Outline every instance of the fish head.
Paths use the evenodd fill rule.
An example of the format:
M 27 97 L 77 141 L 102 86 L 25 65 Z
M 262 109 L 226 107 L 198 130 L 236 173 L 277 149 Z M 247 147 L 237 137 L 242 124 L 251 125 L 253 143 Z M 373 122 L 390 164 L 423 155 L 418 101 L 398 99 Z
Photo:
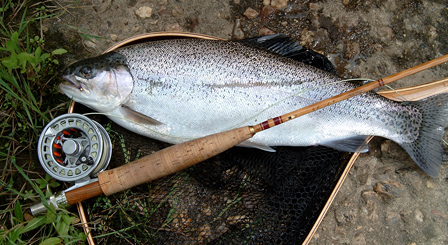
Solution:
M 100 56 L 79 61 L 72 64 L 65 69 L 62 77 L 66 82 L 59 84 L 59 90 L 70 98 L 77 102 L 85 105 L 100 112 L 108 112 L 113 110 L 121 105 L 128 100 L 133 88 L 133 78 L 126 64 L 126 60 L 120 53 L 111 52 Z

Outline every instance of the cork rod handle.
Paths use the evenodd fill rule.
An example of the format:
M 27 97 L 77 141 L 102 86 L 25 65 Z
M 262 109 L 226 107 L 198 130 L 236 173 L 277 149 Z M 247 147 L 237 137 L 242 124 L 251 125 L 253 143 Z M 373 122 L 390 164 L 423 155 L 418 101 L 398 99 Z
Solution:
M 109 195 L 125 190 L 134 186 L 154 180 L 182 170 L 216 155 L 252 137 L 253 135 L 253 129 L 249 126 L 243 127 L 208 136 L 172 146 L 117 168 L 101 172 L 98 176 L 100 186 L 104 194 Z

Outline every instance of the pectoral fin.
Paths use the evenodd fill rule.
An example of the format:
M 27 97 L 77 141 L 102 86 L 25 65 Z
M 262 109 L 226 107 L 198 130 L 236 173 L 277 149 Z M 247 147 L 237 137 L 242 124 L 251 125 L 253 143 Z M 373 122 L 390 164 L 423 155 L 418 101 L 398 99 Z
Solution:
M 136 123 L 142 124 L 157 125 L 161 125 L 162 123 L 158 121 L 157 120 L 142 114 L 133 110 L 129 107 L 124 105 L 122 105 L 120 109 L 121 114 L 128 120 L 133 122 Z

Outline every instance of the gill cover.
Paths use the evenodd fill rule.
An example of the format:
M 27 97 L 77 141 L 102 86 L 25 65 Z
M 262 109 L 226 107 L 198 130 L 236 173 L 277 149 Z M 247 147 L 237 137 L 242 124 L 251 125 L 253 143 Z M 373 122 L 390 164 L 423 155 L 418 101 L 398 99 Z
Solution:
M 133 79 L 126 64 L 126 60 L 121 54 L 114 52 L 110 52 L 96 57 L 83 60 L 76 62 L 65 69 L 63 73 L 63 77 L 67 82 L 63 83 L 59 86 L 60 90 L 75 101 L 83 104 L 95 110 L 106 112 L 114 110 L 128 100 L 130 94 L 133 88 Z

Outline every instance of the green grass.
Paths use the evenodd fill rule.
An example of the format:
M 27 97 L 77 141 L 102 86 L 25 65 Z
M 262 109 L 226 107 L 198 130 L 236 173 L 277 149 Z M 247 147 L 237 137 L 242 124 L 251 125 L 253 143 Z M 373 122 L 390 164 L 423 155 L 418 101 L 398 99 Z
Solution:
M 46 215 L 34 217 L 29 214 L 29 206 L 34 202 L 44 200 L 60 185 L 42 171 L 35 157 L 37 141 L 43 127 L 53 118 L 59 114 L 66 112 L 67 102 L 56 100 L 62 96 L 54 96 L 57 92 L 55 79 L 56 71 L 60 69 L 57 57 L 67 51 L 63 49 L 46 50 L 45 40 L 40 31 L 40 24 L 42 19 L 54 17 L 44 5 L 50 2 L 38 3 L 28 0 L 2 0 L 0 8 L 0 113 L 0 164 L 2 171 L 0 182 L 0 244 L 74 244 L 83 243 L 86 237 L 80 226 L 77 216 L 65 210 L 56 210 L 51 205 Z

